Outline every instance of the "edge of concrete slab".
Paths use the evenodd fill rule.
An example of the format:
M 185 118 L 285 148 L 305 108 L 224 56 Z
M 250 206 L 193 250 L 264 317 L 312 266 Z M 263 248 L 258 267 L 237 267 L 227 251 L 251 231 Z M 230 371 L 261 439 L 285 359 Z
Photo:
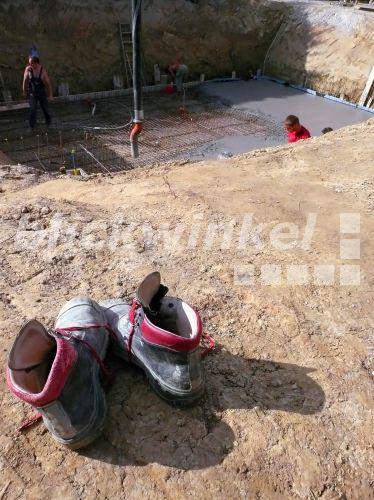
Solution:
M 53 99 L 53 103 L 60 103 L 80 101 L 86 99 L 102 99 L 114 97 L 119 97 L 133 94 L 133 88 L 127 89 L 110 90 L 75 94 L 65 96 L 58 96 Z M 0 112 L 10 111 L 14 110 L 25 109 L 29 107 L 29 103 L 26 101 L 14 101 L 0 106 Z M 165 84 L 158 84 L 156 85 L 143 86 L 143 93 L 162 92 L 165 88 Z M 203 83 L 200 81 L 193 81 L 184 83 L 186 88 L 193 88 Z

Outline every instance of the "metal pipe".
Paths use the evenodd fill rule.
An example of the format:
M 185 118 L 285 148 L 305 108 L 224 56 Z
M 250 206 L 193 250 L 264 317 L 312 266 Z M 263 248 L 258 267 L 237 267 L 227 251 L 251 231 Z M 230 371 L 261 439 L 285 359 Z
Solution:
M 92 152 L 91 152 L 81 144 L 80 143 L 81 148 L 97 163 L 100 167 L 108 173 L 110 173 L 110 171 L 96 158 Z
M 133 82 L 134 104 L 134 115 L 133 126 L 130 132 L 131 152 L 133 158 L 137 158 L 139 156 L 138 137 L 142 130 L 142 123 L 144 119 L 141 71 L 141 29 L 142 7 L 142 0 L 132 0 L 132 29 L 133 51 Z
M 42 167 L 45 172 L 47 172 L 47 170 L 40 158 L 38 154 L 36 153 L 34 153 L 39 163 Z
M 39 134 L 35 137 L 37 137 L 37 152 L 39 158 L 40 156 L 40 145 Z
M 49 145 L 49 139 L 48 132 L 45 133 L 46 138 L 46 142 L 47 152 L 49 164 L 51 164 L 50 152 Z

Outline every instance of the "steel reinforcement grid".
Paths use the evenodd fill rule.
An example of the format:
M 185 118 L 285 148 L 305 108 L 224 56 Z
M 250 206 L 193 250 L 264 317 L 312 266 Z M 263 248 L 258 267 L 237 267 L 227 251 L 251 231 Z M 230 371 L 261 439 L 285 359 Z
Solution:
M 91 102 L 70 103 L 53 106 L 53 125 L 47 130 L 41 122 L 32 134 L 27 129 L 27 114 L 23 111 L 14 111 L 3 116 L 0 125 L 0 148 L 13 162 L 29 166 L 41 171 L 56 172 L 78 168 L 87 174 L 117 172 L 179 159 L 183 160 L 194 149 L 227 136 L 252 136 L 275 139 L 283 137 L 282 125 L 269 117 L 230 108 L 214 102 L 203 103 L 193 98 L 182 102 L 178 97 L 161 95 L 146 96 L 145 103 L 146 119 L 143 132 L 139 139 L 140 158 L 132 159 L 130 152 L 129 132 L 131 121 L 131 101 L 129 97 L 124 97 Z

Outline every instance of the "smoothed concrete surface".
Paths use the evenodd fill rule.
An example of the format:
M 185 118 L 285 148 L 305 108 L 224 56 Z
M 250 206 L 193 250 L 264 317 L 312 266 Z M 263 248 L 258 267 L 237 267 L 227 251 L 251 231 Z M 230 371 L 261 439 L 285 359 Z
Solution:
M 322 129 L 326 127 L 337 129 L 365 121 L 373 117 L 372 113 L 356 109 L 347 105 L 309 94 L 296 89 L 265 80 L 252 80 L 250 81 L 220 82 L 206 82 L 200 86 L 200 92 L 210 98 L 215 97 L 233 108 L 249 112 L 269 118 L 281 126 L 286 116 L 290 114 L 297 115 L 304 126 L 308 128 L 313 136 L 322 135 Z M 247 136 L 228 136 L 195 149 L 189 153 L 189 158 L 194 161 L 209 159 L 221 159 L 255 150 L 279 145 L 287 142 L 286 131 L 283 138 L 267 137 L 257 135 Z
M 201 91 L 208 96 L 215 96 L 237 109 L 268 115 L 281 123 L 287 115 L 292 114 L 299 116 L 301 123 L 308 128 L 313 136 L 321 135 L 322 128 L 329 127 L 337 129 L 365 121 L 373 117 L 372 113 L 354 108 L 344 104 L 339 103 L 266 80 L 250 80 L 225 83 L 217 82 L 207 82 L 201 86 Z
M 283 141 L 273 138 L 263 138 L 253 135 L 251 136 L 228 136 L 200 147 L 190 152 L 188 156 L 191 161 L 198 161 L 212 159 L 221 159 L 223 160 L 232 156 L 246 153 L 253 150 L 271 147 L 280 145 Z

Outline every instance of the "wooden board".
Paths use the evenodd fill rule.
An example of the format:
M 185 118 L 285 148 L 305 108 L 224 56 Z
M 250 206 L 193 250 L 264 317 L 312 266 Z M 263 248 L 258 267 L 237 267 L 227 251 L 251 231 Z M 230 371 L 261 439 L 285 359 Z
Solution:
M 359 102 L 360 105 L 365 106 L 365 104 L 367 100 L 371 90 L 374 83 L 374 65 L 373 67 L 370 74 L 368 79 L 364 90 Z

